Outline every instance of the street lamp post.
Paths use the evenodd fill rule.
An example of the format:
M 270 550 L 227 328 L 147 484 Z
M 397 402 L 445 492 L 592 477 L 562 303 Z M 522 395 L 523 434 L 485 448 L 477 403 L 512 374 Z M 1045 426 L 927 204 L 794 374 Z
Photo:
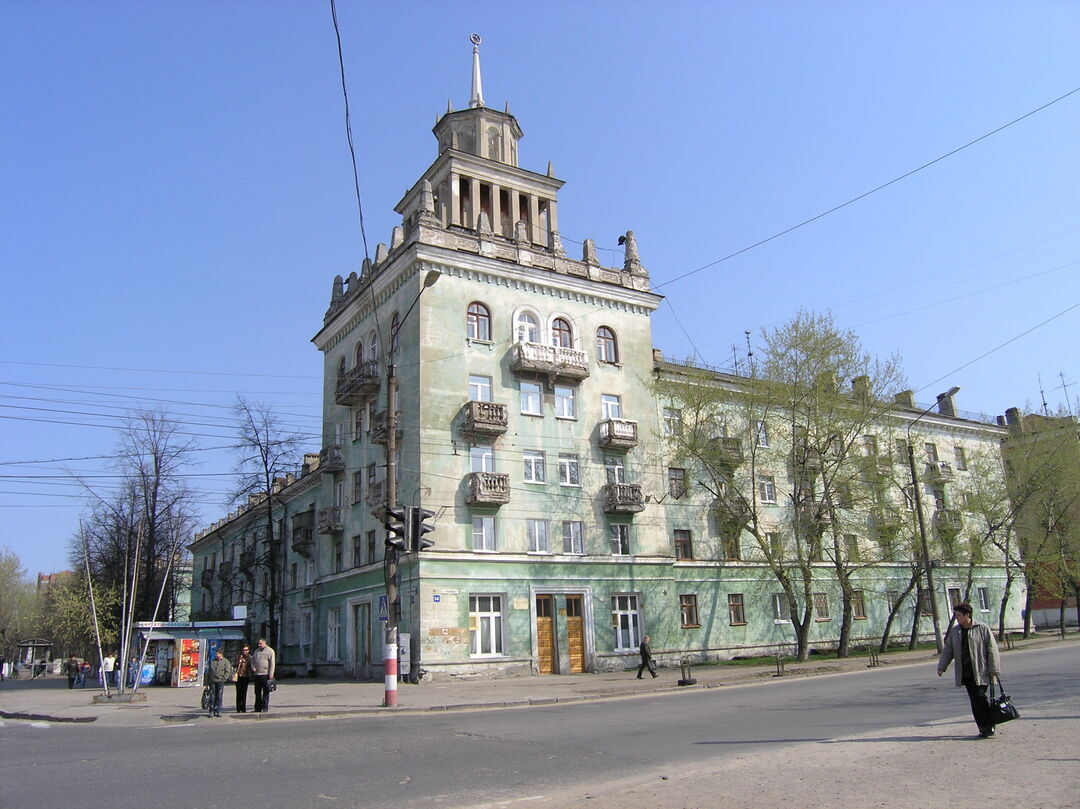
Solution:
M 386 492 L 385 509 L 387 513 L 397 505 L 397 411 L 398 405 L 395 348 L 400 329 L 418 302 L 424 291 L 433 285 L 442 274 L 436 270 L 431 270 L 427 274 L 420 290 L 403 317 L 399 319 L 391 335 L 387 351 L 387 395 L 386 426 L 387 430 L 386 457 Z M 387 594 L 387 622 L 384 644 L 384 707 L 396 707 L 397 701 L 398 647 L 400 614 L 399 573 L 399 549 L 388 542 L 384 545 L 384 578 Z
M 930 602 L 936 647 L 939 654 L 943 648 L 943 641 L 940 626 L 927 534 L 921 502 L 920 486 L 918 480 L 911 431 L 915 424 L 931 411 L 933 404 L 920 413 L 907 427 L 907 446 L 908 462 L 921 545 L 922 562 L 925 570 L 927 591 Z M 944 393 L 937 395 L 937 402 L 955 395 L 960 387 L 954 386 Z M 921 608 L 917 602 L 916 609 Z

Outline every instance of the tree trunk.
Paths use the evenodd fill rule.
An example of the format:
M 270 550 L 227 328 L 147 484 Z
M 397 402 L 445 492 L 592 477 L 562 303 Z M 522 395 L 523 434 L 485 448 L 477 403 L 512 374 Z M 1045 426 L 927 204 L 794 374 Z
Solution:
M 1032 591 L 1030 579 L 1028 580 L 1028 587 L 1026 593 L 1023 628 L 1023 636 L 1025 639 L 1031 637 L 1031 619 Z
M 905 599 L 909 596 L 917 581 L 920 572 L 917 566 L 913 571 L 912 575 L 904 591 L 900 594 L 888 615 L 879 646 L 879 651 L 883 653 L 886 651 L 891 631 L 891 626 Z
M 1007 568 L 1005 586 L 999 608 L 998 632 L 999 640 L 1004 641 L 1005 635 L 1005 618 L 1007 605 L 1010 599 L 1012 582 L 1014 577 L 1010 568 Z

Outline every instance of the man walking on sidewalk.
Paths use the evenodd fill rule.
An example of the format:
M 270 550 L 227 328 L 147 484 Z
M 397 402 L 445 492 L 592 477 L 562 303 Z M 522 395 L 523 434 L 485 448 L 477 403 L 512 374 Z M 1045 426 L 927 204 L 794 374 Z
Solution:
M 254 690 L 254 712 L 264 712 L 268 711 L 270 690 L 269 682 L 273 680 L 276 667 L 275 652 L 267 643 L 265 638 L 260 638 L 255 651 L 250 654 L 250 669 Z
M 988 626 L 974 619 L 972 606 L 966 602 L 954 606 L 955 624 L 946 636 L 937 668 L 938 677 L 942 676 L 952 660 L 957 663 L 954 670 L 956 687 L 964 686 L 967 691 L 973 717 L 978 727 L 980 739 L 992 737 L 995 732 L 986 695 L 991 679 L 1000 673 L 999 652 L 992 632 Z
M 641 680 L 643 670 L 648 669 L 653 678 L 657 678 L 655 662 L 652 657 L 650 643 L 650 638 L 647 634 L 643 639 L 639 647 L 641 662 L 637 672 L 637 678 Z

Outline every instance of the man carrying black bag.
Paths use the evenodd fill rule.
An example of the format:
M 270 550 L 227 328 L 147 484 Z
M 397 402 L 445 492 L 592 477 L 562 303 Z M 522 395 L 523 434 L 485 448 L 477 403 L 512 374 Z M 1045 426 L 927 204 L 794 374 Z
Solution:
M 942 676 L 952 661 L 956 660 L 955 685 L 966 687 L 973 716 L 979 730 L 979 738 L 991 738 L 995 732 L 994 724 L 986 694 L 993 678 L 1000 674 L 1000 662 L 998 649 L 991 629 L 987 625 L 973 619 L 973 607 L 966 602 L 955 606 L 953 610 L 956 622 L 947 634 L 937 668 L 938 677 Z

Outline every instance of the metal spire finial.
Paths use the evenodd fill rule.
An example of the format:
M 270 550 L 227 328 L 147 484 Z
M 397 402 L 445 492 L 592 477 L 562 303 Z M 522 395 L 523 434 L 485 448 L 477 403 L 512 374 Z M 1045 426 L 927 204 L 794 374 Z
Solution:
M 476 33 L 470 34 L 470 40 L 473 44 L 472 79 L 471 96 L 469 106 L 471 108 L 485 107 L 483 96 L 479 54 L 479 46 L 482 42 L 481 36 Z

